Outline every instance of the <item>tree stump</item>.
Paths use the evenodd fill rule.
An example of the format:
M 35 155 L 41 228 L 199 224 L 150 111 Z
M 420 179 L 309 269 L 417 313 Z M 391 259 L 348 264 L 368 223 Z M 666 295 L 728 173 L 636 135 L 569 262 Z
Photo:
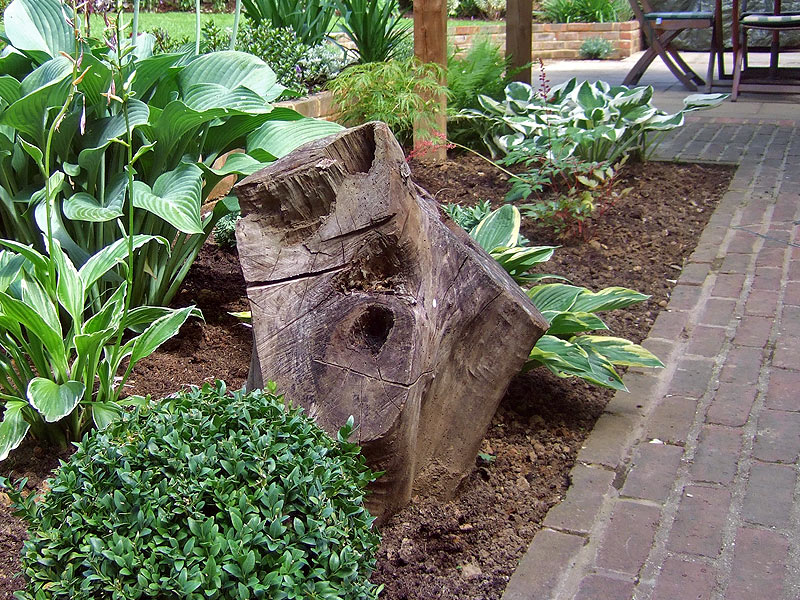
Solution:
M 301 147 L 235 186 L 243 214 L 237 229 L 238 248 L 252 309 L 254 348 L 248 387 L 261 387 L 265 380 L 274 380 L 290 402 L 301 405 L 331 435 L 353 414 L 357 428 L 356 435 L 370 467 L 386 472 L 373 486 L 367 505 L 380 521 L 400 509 L 414 493 L 448 498 L 472 468 L 482 439 L 512 376 L 516 374 L 548 325 L 516 283 L 457 225 L 443 218 L 437 203 L 412 181 L 402 150 L 384 123 L 370 123 Z

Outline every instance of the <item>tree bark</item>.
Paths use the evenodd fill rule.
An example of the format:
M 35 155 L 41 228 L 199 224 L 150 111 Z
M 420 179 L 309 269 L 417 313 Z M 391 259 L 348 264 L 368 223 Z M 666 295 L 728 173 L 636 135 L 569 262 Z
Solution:
M 384 123 L 372 123 L 306 145 L 235 186 L 243 214 L 237 229 L 238 248 L 252 308 L 255 345 L 249 387 L 261 387 L 266 380 L 276 381 L 289 402 L 299 403 L 331 435 L 353 414 L 357 428 L 356 435 L 371 468 L 386 472 L 374 485 L 367 506 L 381 520 L 399 510 L 416 493 L 448 498 L 472 468 L 482 438 L 512 376 L 517 373 L 548 324 L 514 281 L 452 221 L 444 222 L 436 201 L 413 183 L 401 149 Z

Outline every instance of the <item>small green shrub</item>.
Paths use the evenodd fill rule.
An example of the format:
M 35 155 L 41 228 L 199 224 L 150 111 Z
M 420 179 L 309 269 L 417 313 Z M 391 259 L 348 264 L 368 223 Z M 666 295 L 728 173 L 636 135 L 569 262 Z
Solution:
M 310 90 L 315 90 L 319 89 L 336 76 L 347 66 L 352 63 L 353 59 L 345 49 L 331 42 L 324 42 L 308 49 L 298 64 L 303 85 Z
M 472 229 L 484 218 L 491 212 L 491 207 L 489 201 L 485 200 L 471 207 L 450 203 L 442 207 L 445 213 L 462 228 L 468 231 Z
M 587 59 L 604 59 L 611 55 L 614 50 L 613 45 L 610 41 L 603 38 L 588 38 L 581 45 L 579 52 L 582 58 Z
M 333 91 L 342 121 L 350 125 L 355 125 L 375 120 L 383 121 L 388 125 L 400 143 L 404 145 L 410 145 L 415 119 L 423 129 L 432 130 L 435 116 L 441 107 L 435 99 L 437 95 L 446 93 L 446 88 L 439 83 L 445 76 L 441 67 L 434 64 L 423 64 L 413 59 L 352 65 L 346 69 L 335 79 L 328 83 L 328 88 Z
M 214 239 L 218 246 L 231 249 L 236 247 L 235 229 L 237 220 L 241 216 L 238 210 L 221 218 L 216 225 L 213 231 Z
M 499 19 L 505 14 L 506 4 L 506 0 L 447 0 L 447 7 L 448 15 L 452 17 L 473 18 L 481 18 L 494 20 Z
M 334 598 L 351 600 L 376 598 L 381 588 L 369 582 L 379 537 L 371 529 L 373 519 L 363 506 L 366 485 L 376 477 L 365 465 L 357 445 L 346 442 L 353 428 L 351 418 L 334 441 L 297 408 L 287 408 L 271 383 L 269 392 L 228 392 L 221 381 L 138 409 L 102 432 L 85 437 L 70 460 L 62 465 L 50 483 L 50 490 L 38 501 L 8 489 L 31 528 L 21 559 L 28 584 L 19 597 L 23 600 L 50 598 L 83 598 L 124 600 L 144 598 L 225 599 L 262 598 Z

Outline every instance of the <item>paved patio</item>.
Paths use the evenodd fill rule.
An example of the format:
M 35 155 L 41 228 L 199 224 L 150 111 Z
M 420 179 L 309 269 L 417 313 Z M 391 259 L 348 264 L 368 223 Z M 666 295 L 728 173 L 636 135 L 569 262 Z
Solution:
M 742 93 L 738 102 L 693 115 L 685 127 L 659 147 L 659 159 L 739 164 L 733 180 L 681 274 L 667 309 L 658 317 L 645 344 L 668 364 L 663 371 L 629 369 L 625 380 L 632 393 L 615 395 L 579 454 L 566 500 L 551 510 L 509 584 L 503 600 L 697 600 L 744 599 L 797 600 L 800 596 L 800 493 L 798 470 L 800 447 L 800 96 Z M 636 58 L 615 62 L 569 62 L 546 65 L 552 84 L 573 76 L 619 83 Z M 678 106 L 687 93 L 661 64 L 654 64 L 640 83 L 656 87 L 656 104 L 667 111 Z M 703 65 L 704 55 L 691 57 L 693 64 Z

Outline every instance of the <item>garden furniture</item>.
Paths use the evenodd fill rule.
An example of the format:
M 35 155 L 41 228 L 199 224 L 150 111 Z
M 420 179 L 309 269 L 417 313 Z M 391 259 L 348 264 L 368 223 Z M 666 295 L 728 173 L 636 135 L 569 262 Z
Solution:
M 755 12 L 748 9 L 748 0 L 733 0 L 732 13 L 732 30 L 734 59 L 733 76 L 732 101 L 736 101 L 740 91 L 774 92 L 791 92 L 800 93 L 800 69 L 778 66 L 781 52 L 796 51 L 800 48 L 781 45 L 781 33 L 800 30 L 800 12 L 784 11 L 781 0 L 773 0 L 771 10 Z M 748 34 L 751 29 L 770 33 L 770 45 L 751 47 L 748 43 Z M 751 52 L 768 52 L 770 57 L 769 66 L 751 66 L 748 59 Z
M 647 0 L 629 0 L 631 7 L 643 33 L 648 48 L 627 75 L 622 84 L 630 86 L 636 85 L 652 62 L 659 57 L 684 86 L 692 91 L 696 91 L 698 86 L 704 86 L 709 92 L 713 77 L 714 61 L 718 60 L 720 75 L 723 71 L 720 28 L 716 11 L 688 11 L 674 12 L 654 11 Z M 690 29 L 700 30 L 711 29 L 712 36 L 707 76 L 705 81 L 686 63 L 672 43 L 679 34 Z

